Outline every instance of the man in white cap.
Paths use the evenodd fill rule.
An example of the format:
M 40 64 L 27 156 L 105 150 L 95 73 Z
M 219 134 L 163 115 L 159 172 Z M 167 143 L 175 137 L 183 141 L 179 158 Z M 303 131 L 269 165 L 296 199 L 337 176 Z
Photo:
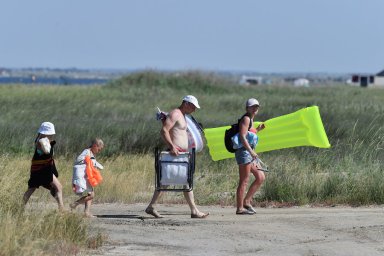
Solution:
M 196 108 L 200 108 L 198 101 L 195 96 L 190 95 L 186 95 L 182 100 L 181 105 L 177 108 L 171 111 L 163 123 L 161 131 L 161 136 L 164 141 L 168 147 L 171 154 L 173 155 L 177 155 L 181 152 L 188 152 L 188 146 L 187 123 L 185 117 L 186 114 L 190 114 L 196 110 Z M 199 211 L 194 201 L 194 195 L 192 190 L 188 192 L 183 192 L 191 211 L 191 218 L 205 218 L 210 214 Z M 163 217 L 155 210 L 154 206 L 162 193 L 161 191 L 154 191 L 153 197 L 145 212 L 157 218 Z
M 32 161 L 30 172 L 30 178 L 28 182 L 28 189 L 25 193 L 23 199 L 25 205 L 31 196 L 37 188 L 41 186 L 51 191 L 51 195 L 56 199 L 60 211 L 64 209 L 62 195 L 62 186 L 58 179 L 58 174 L 53 157 L 53 148 L 56 142 L 52 139 L 55 134 L 55 130 L 54 125 L 50 122 L 43 122 L 38 130 L 38 134 L 35 140 L 35 151 L 33 156 Z

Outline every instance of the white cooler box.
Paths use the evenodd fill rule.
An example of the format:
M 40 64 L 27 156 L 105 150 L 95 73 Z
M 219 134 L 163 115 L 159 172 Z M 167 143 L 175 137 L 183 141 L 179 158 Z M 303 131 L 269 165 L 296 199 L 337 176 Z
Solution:
M 177 156 L 173 156 L 167 151 L 163 151 L 159 153 L 157 149 L 155 153 L 156 185 L 156 190 L 161 191 L 191 191 L 193 188 L 194 159 L 194 150 L 192 153 L 184 152 L 186 153 L 181 153 Z

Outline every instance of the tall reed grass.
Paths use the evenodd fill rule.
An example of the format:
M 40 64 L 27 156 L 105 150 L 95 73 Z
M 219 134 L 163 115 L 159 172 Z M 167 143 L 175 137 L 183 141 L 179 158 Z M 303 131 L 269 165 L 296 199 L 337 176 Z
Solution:
M 80 86 L 42 86 L 18 85 L 0 86 L 0 150 L 2 171 L 0 175 L 0 227 L 9 231 L 0 235 L 0 254 L 15 255 L 18 250 L 31 250 L 32 254 L 39 255 L 39 251 L 43 248 L 51 252 L 62 246 L 69 248 L 82 248 L 75 243 L 90 235 L 86 221 L 71 215 L 54 215 L 50 209 L 39 215 L 40 203 L 54 202 L 47 191 L 41 189 L 35 193 L 25 213 L 20 208 L 20 202 L 27 183 L 29 166 L 36 132 L 41 122 L 50 121 L 55 124 L 57 145 L 56 157 L 66 205 L 77 198 L 71 191 L 72 160 L 87 146 L 91 137 L 101 137 L 105 143 L 105 150 L 98 156 L 98 161 L 105 165 L 103 173 L 104 181 L 96 190 L 95 203 L 112 202 L 149 202 L 154 189 L 154 161 L 152 151 L 161 144 L 159 133 L 160 125 L 154 118 L 156 106 L 166 111 L 178 106 L 183 96 L 193 93 L 198 99 L 202 108 L 193 115 L 207 128 L 227 125 L 236 121 L 244 112 L 244 103 L 247 98 L 255 97 L 262 103 L 257 120 L 262 121 L 314 105 L 319 106 L 324 126 L 332 147 L 328 149 L 301 147 L 261 153 L 260 157 L 271 167 L 265 183 L 255 198 L 255 203 L 278 202 L 293 204 L 321 203 L 332 204 L 384 204 L 384 103 L 384 89 L 366 89 L 341 85 L 305 88 L 271 86 L 243 87 L 214 75 L 196 72 L 178 73 L 160 73 L 149 71 L 127 76 L 103 86 L 84 87 Z M 206 149 L 197 155 L 194 193 L 198 204 L 217 204 L 234 205 L 238 174 L 237 165 L 233 159 L 212 162 Z M 181 193 L 167 193 L 161 202 L 184 202 Z M 64 227 L 63 233 L 57 234 L 52 227 Z M 48 220 L 48 227 L 40 224 Z M 47 236 L 48 242 L 42 242 Z M 26 227 L 19 230 L 18 226 Z
M 264 189 L 266 193 L 263 199 L 274 200 L 292 200 L 301 202 L 317 200 L 328 200 L 340 197 L 340 191 L 321 192 L 318 183 L 311 185 L 312 178 L 291 175 L 296 172 L 301 175 L 315 175 L 321 184 L 328 183 L 327 179 L 354 180 L 360 175 L 363 183 L 368 180 L 368 175 L 376 175 L 382 171 L 384 158 L 384 135 L 383 131 L 384 115 L 384 89 L 367 89 L 343 85 L 303 88 L 272 86 L 243 87 L 210 73 L 193 72 L 177 73 L 159 73 L 152 70 L 123 77 L 105 86 L 86 87 L 82 86 L 0 86 L 1 111 L 0 134 L 0 153 L 13 155 L 32 156 L 32 144 L 38 127 L 42 121 L 51 121 L 56 125 L 57 155 L 62 156 L 71 163 L 76 155 L 84 148 L 88 146 L 89 139 L 96 136 L 103 138 L 106 144 L 105 150 L 101 156 L 106 162 L 117 158 L 115 170 L 123 170 L 125 165 L 139 165 L 138 161 L 124 162 L 140 156 L 151 159 L 154 148 L 162 144 L 159 134 L 160 124 L 154 120 L 155 109 L 157 106 L 166 111 L 178 106 L 183 96 L 189 94 L 196 95 L 202 108 L 193 115 L 206 127 L 216 127 L 231 124 L 244 112 L 244 101 L 250 97 L 257 97 L 262 104 L 257 119 L 261 121 L 289 113 L 305 107 L 315 105 L 319 106 L 324 125 L 332 146 L 329 150 L 306 147 L 281 150 L 262 154 L 274 171 L 270 174 Z M 236 166 L 232 161 L 212 162 L 206 150 L 198 156 L 198 166 L 205 177 L 213 176 L 217 187 L 208 193 L 207 198 L 213 199 L 215 192 L 224 186 L 222 180 L 218 180 L 221 175 L 228 175 L 222 170 L 230 168 L 236 177 Z M 104 195 L 109 200 L 121 200 L 128 193 L 109 192 Z M 113 187 L 114 182 L 121 180 L 118 175 L 124 175 L 123 171 L 116 171 L 106 183 Z M 380 203 L 384 199 L 366 195 L 364 203 Z M 275 186 L 282 186 L 286 189 L 292 185 L 292 191 L 277 194 Z M 342 201 L 351 201 L 352 194 L 342 189 L 350 196 L 344 195 Z M 137 169 L 153 168 L 153 163 L 137 167 Z M 140 184 L 142 179 L 148 179 L 151 175 L 142 177 L 131 185 Z M 308 181 L 302 190 L 297 188 L 304 180 Z M 288 176 L 292 179 L 298 177 L 299 182 L 288 181 Z M 127 177 L 126 182 L 131 180 L 135 177 Z M 299 192 L 302 196 L 293 196 Z M 106 185 L 101 192 L 108 189 Z M 136 195 L 140 200 L 144 197 Z M 326 173 L 323 177 L 319 173 Z M 270 187 L 273 191 L 267 192 Z M 372 187 L 367 190 L 377 189 Z

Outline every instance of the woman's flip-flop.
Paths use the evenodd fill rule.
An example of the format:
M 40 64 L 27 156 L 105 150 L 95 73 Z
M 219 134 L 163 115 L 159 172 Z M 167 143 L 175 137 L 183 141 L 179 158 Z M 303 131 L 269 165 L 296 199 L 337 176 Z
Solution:
M 256 210 L 250 205 L 244 205 L 243 207 L 247 210 L 251 212 L 256 213 Z
M 205 218 L 209 216 L 209 213 L 205 213 L 201 215 L 195 214 L 191 214 L 191 218 L 201 218 L 201 219 Z
M 239 215 L 252 215 L 256 213 L 251 211 L 250 211 L 246 209 L 245 209 L 241 211 L 236 211 L 236 214 Z

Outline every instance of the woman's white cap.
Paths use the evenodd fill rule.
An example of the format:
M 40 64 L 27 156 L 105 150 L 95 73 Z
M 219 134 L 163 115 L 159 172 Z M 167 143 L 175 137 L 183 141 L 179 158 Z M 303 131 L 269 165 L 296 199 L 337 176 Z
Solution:
M 258 101 L 259 100 L 253 99 L 255 98 L 251 98 L 247 100 L 246 103 L 246 107 L 250 107 L 255 105 L 259 106 L 260 105 Z
M 46 135 L 53 135 L 55 134 L 55 130 L 54 125 L 50 122 L 43 122 L 38 130 L 38 133 Z
M 200 106 L 199 106 L 197 98 L 191 95 L 188 95 L 184 97 L 183 100 L 184 101 L 192 103 L 196 108 L 200 109 Z

